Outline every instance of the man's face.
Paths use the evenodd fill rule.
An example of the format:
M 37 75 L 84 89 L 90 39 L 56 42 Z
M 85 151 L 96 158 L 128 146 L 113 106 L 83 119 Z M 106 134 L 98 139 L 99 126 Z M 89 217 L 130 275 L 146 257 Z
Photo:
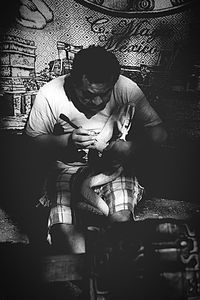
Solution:
M 109 102 L 114 84 L 112 78 L 109 82 L 105 83 L 93 83 L 88 80 L 85 75 L 83 75 L 82 82 L 82 84 L 77 88 L 76 89 L 76 93 L 78 97 L 78 100 L 85 106 L 86 110 L 89 114 L 94 115 L 98 112 L 104 109 L 107 103 Z

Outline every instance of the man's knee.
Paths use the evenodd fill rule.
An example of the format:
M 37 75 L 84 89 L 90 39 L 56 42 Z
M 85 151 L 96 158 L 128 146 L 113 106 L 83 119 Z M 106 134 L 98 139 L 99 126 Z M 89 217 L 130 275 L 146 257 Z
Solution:
M 109 216 L 110 223 L 111 222 L 124 222 L 129 221 L 133 219 L 133 216 L 131 211 L 127 209 L 128 210 L 123 210 L 116 212 Z
M 71 233 L 72 227 L 73 225 L 64 224 L 62 223 L 58 223 L 53 225 L 50 230 L 51 240 L 52 244 L 60 244 L 66 242 L 64 241 L 69 239 L 68 238 Z
M 84 230 L 83 230 L 75 225 L 72 225 L 61 223 L 57 224 L 55 224 L 51 227 L 50 232 L 52 245 L 55 250 L 70 253 L 84 253 L 85 251 L 85 239 Z

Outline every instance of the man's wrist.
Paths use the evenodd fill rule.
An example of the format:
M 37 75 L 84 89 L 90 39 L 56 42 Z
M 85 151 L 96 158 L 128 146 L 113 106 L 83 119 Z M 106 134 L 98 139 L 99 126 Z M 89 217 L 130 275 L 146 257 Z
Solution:
M 103 153 L 103 157 L 109 161 L 109 162 L 114 161 L 123 163 L 124 162 L 128 160 L 132 156 L 133 152 L 133 145 L 131 141 L 127 141 L 121 140 L 119 138 L 119 140 L 111 142 L 104 150 Z
M 72 131 L 69 136 L 68 141 L 67 148 L 71 150 L 78 150 L 78 149 L 75 143 L 74 144 L 73 135 L 73 131 Z
M 72 131 L 69 135 L 68 141 L 68 145 L 66 146 L 73 147 L 74 145 L 74 143 L 72 137 L 72 133 L 73 133 Z

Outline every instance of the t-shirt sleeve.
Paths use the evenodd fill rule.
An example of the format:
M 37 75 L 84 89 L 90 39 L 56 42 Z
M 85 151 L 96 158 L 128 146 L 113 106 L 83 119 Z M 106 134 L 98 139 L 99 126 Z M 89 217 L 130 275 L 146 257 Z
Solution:
M 160 117 L 159 117 L 157 113 L 154 109 L 150 104 L 143 93 L 142 93 L 140 97 L 137 100 L 135 106 L 135 116 L 138 121 L 143 124 L 144 127 L 155 126 L 161 123 L 162 123 L 162 121 Z
M 158 124 L 162 123 L 162 121 L 155 110 L 154 109 L 150 104 L 146 97 L 141 89 L 136 83 L 129 79 L 128 82 L 127 88 L 128 92 L 128 102 L 133 104 L 134 107 L 135 105 L 135 117 L 139 123 L 145 127 L 158 125 Z
M 154 126 L 159 124 L 163 122 L 162 121 L 154 109 L 149 103 L 140 87 L 133 81 L 130 79 L 124 76 L 120 76 L 116 86 L 116 92 L 117 98 L 119 103 L 126 104 L 124 103 L 129 103 L 135 107 L 135 118 L 141 125 L 146 127 L 150 126 Z
M 53 133 L 54 126 L 56 122 L 56 118 L 51 106 L 49 102 L 43 93 L 40 89 L 35 99 L 33 106 L 32 106 L 25 130 L 27 135 L 34 137 L 38 136 L 39 135 Z

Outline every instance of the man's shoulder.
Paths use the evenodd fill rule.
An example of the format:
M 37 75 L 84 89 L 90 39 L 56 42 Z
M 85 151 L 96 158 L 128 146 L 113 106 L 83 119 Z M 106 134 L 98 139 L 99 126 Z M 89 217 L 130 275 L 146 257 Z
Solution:
M 137 93 L 141 90 L 140 89 L 136 82 L 135 82 L 131 79 L 123 75 L 120 75 L 117 82 L 116 81 L 115 87 L 115 91 L 121 95 L 126 94 L 126 95 L 131 94 Z
M 129 87 L 129 85 L 132 86 L 137 86 L 137 83 L 133 81 L 133 80 L 126 76 L 121 74 L 118 79 L 116 83 L 116 85 L 120 87 L 120 86 L 124 86 L 128 85 Z
M 66 77 L 66 75 L 62 75 L 62 76 L 57 77 L 51 80 L 43 85 L 40 90 L 43 92 L 53 92 L 51 91 L 57 92 L 57 89 L 62 88 L 63 88 L 65 79 Z

